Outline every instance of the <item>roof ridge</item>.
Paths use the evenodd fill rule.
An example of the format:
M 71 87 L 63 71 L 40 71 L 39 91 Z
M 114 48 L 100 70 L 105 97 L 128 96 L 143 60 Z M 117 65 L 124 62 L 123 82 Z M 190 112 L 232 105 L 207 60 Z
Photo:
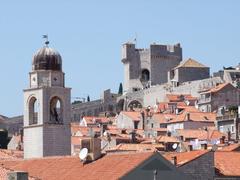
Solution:
M 176 65 L 175 69 L 181 67 L 196 67 L 203 68 L 208 67 L 202 64 L 196 60 L 191 58 L 189 58 L 183 61 L 177 66 Z

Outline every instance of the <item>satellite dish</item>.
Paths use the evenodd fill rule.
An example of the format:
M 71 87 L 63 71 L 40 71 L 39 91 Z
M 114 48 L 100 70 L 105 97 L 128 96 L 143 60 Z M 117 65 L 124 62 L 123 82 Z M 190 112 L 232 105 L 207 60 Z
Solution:
M 178 146 L 177 142 L 176 144 L 175 142 L 172 146 L 173 149 L 176 150 Z
M 106 138 L 108 136 L 108 132 L 106 131 L 105 130 L 103 134 Z
M 190 104 L 190 103 L 187 99 L 185 102 L 188 107 Z
M 88 154 L 88 149 L 87 148 L 83 148 L 83 150 L 82 148 L 79 154 L 79 156 L 80 160 L 84 161 L 86 158 Z

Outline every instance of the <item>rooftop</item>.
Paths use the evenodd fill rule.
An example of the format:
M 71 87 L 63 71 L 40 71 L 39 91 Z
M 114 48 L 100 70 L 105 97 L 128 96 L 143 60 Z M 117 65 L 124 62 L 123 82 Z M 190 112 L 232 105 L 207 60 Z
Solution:
M 177 67 L 174 68 L 176 69 L 182 67 L 193 67 L 202 68 L 206 68 L 208 67 L 204 65 L 193 59 L 190 58 L 186 60 L 181 62 Z
M 122 115 L 123 114 L 127 116 L 133 120 L 134 121 L 140 121 L 141 119 L 141 113 L 137 111 L 122 111 Z
M 160 144 L 128 144 L 130 143 L 124 144 L 122 143 L 111 149 L 107 150 L 107 152 L 117 152 L 115 151 L 119 152 L 124 151 L 141 152 L 147 152 L 145 151 L 155 152 L 155 151 L 160 149 L 160 150 L 164 148 L 164 146 Z
M 45 180 L 52 180 L 59 179 L 57 180 L 66 179 L 76 180 L 83 179 L 87 180 L 98 179 L 103 179 L 114 180 L 120 178 L 128 172 L 132 170 L 144 161 L 152 156 L 153 152 L 149 153 L 120 154 L 107 155 L 100 159 L 91 163 L 83 165 L 80 161 L 78 157 L 63 156 L 61 157 L 52 157 L 37 159 L 22 160 L 10 161 L 1 161 L 1 169 L 9 168 L 8 169 L 16 170 L 25 171 L 29 172 L 29 176 L 39 178 Z M 0 171 L 0 174 L 4 172 L 6 177 L 5 172 Z

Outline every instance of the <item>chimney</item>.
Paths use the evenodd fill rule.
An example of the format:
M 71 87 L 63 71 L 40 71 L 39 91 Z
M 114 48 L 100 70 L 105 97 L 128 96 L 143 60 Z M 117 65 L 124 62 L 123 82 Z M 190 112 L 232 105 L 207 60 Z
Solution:
M 146 109 L 147 115 L 148 118 L 150 116 L 150 112 L 151 108 L 149 105 Z
M 186 114 L 186 120 L 189 121 L 190 119 L 190 113 L 188 111 Z
M 171 163 L 176 166 L 177 164 L 177 158 L 178 157 L 174 156 L 172 157 L 171 158 Z
M 144 111 L 141 112 L 142 120 L 142 129 L 145 130 L 145 116 Z
M 207 150 L 207 144 L 201 144 L 201 149 L 206 150 Z
M 126 129 L 122 129 L 121 132 L 122 134 L 126 134 L 126 132 L 127 134 Z
M 92 161 L 93 161 L 99 158 L 100 156 L 101 158 L 101 139 L 99 138 L 90 138 L 90 146 L 88 155 L 90 156 L 90 160 L 88 157 L 87 160 Z
M 175 110 L 175 114 L 178 115 L 179 113 L 179 111 L 177 107 Z
M 220 144 L 224 144 L 225 142 L 225 136 L 222 136 L 220 139 Z
M 106 131 L 107 127 L 107 125 L 105 124 L 100 124 L 100 132 L 101 130 L 100 134 L 101 132 L 101 137 L 102 137 L 104 132 Z
M 192 151 L 193 150 L 193 146 L 192 145 L 188 145 L 189 149 L 189 151 Z
M 131 135 L 131 139 L 132 143 L 135 143 L 136 141 L 136 133 L 134 129 L 130 134 Z
M 28 172 L 15 171 L 11 171 L 7 173 L 7 180 L 28 180 Z

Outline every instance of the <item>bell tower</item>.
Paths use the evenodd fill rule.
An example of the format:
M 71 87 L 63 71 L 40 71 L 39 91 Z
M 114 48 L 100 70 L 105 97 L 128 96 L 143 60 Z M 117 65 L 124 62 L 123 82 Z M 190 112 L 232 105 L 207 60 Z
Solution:
M 71 142 L 70 121 L 71 103 L 70 101 L 71 89 L 65 87 L 64 74 L 62 70 L 62 59 L 59 53 L 55 50 L 48 47 L 49 42 L 47 41 L 44 47 L 38 50 L 33 57 L 32 66 L 32 70 L 29 74 L 29 79 L 30 83 L 29 88 L 24 90 L 24 158 L 38 158 L 47 156 L 70 155 L 71 151 Z

